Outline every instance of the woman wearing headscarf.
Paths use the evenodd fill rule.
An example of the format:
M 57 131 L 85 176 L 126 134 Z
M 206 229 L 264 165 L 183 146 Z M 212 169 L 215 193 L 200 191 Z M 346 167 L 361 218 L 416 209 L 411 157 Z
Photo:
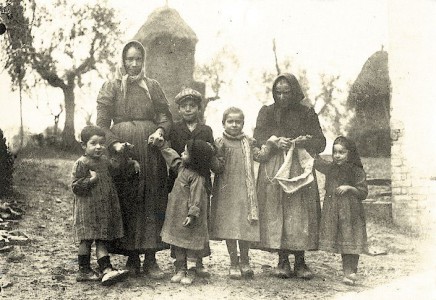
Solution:
M 126 267 L 136 275 L 140 270 L 140 261 L 139 254 L 145 253 L 143 269 L 146 274 L 153 278 L 162 278 L 164 274 L 157 264 L 155 256 L 156 251 L 169 247 L 160 240 L 160 232 L 164 221 L 167 202 L 167 189 L 166 185 L 167 171 L 166 164 L 158 148 L 153 146 L 169 134 L 171 128 L 172 120 L 168 102 L 158 82 L 145 76 L 145 49 L 139 41 L 130 41 L 123 47 L 121 63 L 117 71 L 116 78 L 105 83 L 101 89 L 97 99 L 97 125 L 106 130 L 108 149 L 117 155 L 122 155 L 129 151 L 133 159 L 140 163 L 141 171 L 135 178 L 125 174 L 116 178 L 115 181 L 121 204 L 125 233 L 125 237 L 112 245 L 112 252 L 123 254 L 128 256 Z
M 276 138 L 276 147 L 271 158 L 266 162 L 260 163 L 257 186 L 259 211 L 260 239 L 259 248 L 271 251 L 277 251 L 279 258 L 278 266 L 274 270 L 274 275 L 281 278 L 289 278 L 292 274 L 289 259 L 290 254 L 295 255 L 294 272 L 297 277 L 307 279 L 313 278 L 313 274 L 305 262 L 305 250 L 318 250 L 320 210 L 319 194 L 316 179 L 293 193 L 289 194 L 284 192 L 281 186 L 273 179 L 277 172 L 283 164 L 286 153 L 290 148 L 304 149 L 312 156 L 323 151 L 326 145 L 326 141 L 319 123 L 318 117 L 314 110 L 300 103 L 305 98 L 297 78 L 291 74 L 285 73 L 278 76 L 274 81 L 272 91 L 274 100 L 274 104 L 262 107 L 258 114 L 254 137 L 260 145 L 265 144 L 271 137 Z M 290 170 L 291 177 L 301 174 L 302 170 L 298 156 L 298 151 L 295 151 Z

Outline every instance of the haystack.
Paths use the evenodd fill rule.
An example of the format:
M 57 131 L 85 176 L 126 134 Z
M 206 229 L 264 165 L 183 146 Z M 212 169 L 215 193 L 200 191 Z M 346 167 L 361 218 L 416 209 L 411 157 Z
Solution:
M 375 157 L 380 156 L 386 157 L 390 156 L 390 83 L 388 65 L 388 53 L 382 50 L 374 53 L 365 63 L 361 71 L 356 80 L 351 87 L 347 102 L 348 107 L 355 110 L 355 116 L 351 122 L 350 131 L 350 135 L 356 142 L 360 151 L 363 156 Z
M 147 52 L 146 63 L 146 72 L 148 77 L 155 79 L 160 83 L 170 103 L 170 109 L 175 120 L 179 119 L 178 109 L 174 102 L 174 97 L 185 87 L 190 87 L 196 89 L 204 96 L 205 91 L 205 87 L 204 83 L 194 81 L 193 76 L 195 65 L 195 46 L 198 41 L 196 34 L 182 18 L 176 10 L 168 7 L 164 7 L 156 10 L 150 14 L 147 20 L 134 37 L 134 39 L 139 40 L 145 47 Z

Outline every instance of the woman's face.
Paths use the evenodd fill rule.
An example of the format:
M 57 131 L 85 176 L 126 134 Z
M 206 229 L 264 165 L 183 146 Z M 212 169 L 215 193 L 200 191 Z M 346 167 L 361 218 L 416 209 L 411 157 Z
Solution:
M 130 47 L 126 52 L 124 60 L 124 63 L 127 74 L 131 76 L 135 76 L 139 74 L 141 71 L 143 63 L 143 57 L 142 52 L 138 49 L 134 47 Z
M 274 88 L 274 98 L 276 102 L 279 106 L 284 108 L 291 104 L 293 104 L 292 101 L 293 101 L 292 96 L 292 90 L 290 85 L 286 79 L 283 78 L 278 81 L 277 82 Z

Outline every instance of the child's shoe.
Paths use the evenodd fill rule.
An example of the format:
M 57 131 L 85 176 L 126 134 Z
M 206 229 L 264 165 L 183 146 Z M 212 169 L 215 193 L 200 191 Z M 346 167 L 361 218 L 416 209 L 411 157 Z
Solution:
M 243 256 L 241 255 L 239 264 L 240 270 L 242 277 L 247 278 L 252 278 L 254 275 L 254 273 L 250 266 L 249 261 L 249 257 L 247 256 Z
M 99 281 L 100 279 L 99 274 L 93 270 L 92 271 L 91 267 L 86 267 L 88 268 L 80 268 L 77 276 L 76 279 L 77 282 L 92 281 Z
M 195 279 L 195 276 L 196 274 L 194 269 L 190 269 L 186 272 L 186 276 L 181 279 L 180 283 L 184 285 L 191 285 Z
M 230 260 L 229 277 L 232 279 L 241 279 L 241 271 L 239 268 L 239 256 L 230 256 Z
M 101 281 L 102 285 L 107 286 L 111 285 L 115 283 L 123 280 L 128 276 L 129 272 L 128 270 L 117 270 L 113 268 L 107 268 L 102 272 L 102 276 Z
M 177 273 L 173 276 L 172 277 L 170 281 L 173 283 L 180 283 L 182 279 L 186 277 L 186 270 L 180 270 L 175 272 Z
M 231 265 L 229 269 L 229 277 L 232 279 L 237 279 L 235 280 L 241 279 L 242 275 L 241 276 L 241 271 L 238 266 L 239 265 Z
M 251 268 L 249 264 L 240 264 L 240 268 L 241 276 L 245 278 L 252 278 L 254 276 L 254 272 Z
M 292 276 L 292 272 L 289 260 L 288 260 L 279 261 L 279 262 L 277 267 L 273 269 L 272 274 L 276 277 L 284 279 L 290 278 Z
M 210 277 L 210 273 L 207 270 L 202 263 L 198 263 L 198 261 L 195 268 L 196 276 L 197 276 L 201 278 L 208 278 Z
M 353 286 L 355 285 L 357 280 L 357 276 L 356 273 L 350 273 L 352 274 L 345 275 L 343 279 L 343 283 L 347 285 Z
M 300 278 L 308 280 L 313 278 L 314 276 L 314 274 L 313 273 L 305 263 L 300 263 L 302 264 L 295 264 L 294 267 L 294 271 L 297 278 Z
M 163 279 L 165 277 L 165 273 L 163 271 L 156 262 L 150 262 L 152 263 L 144 262 L 143 267 L 144 273 L 151 278 L 157 280 Z
M 126 263 L 125 270 L 128 270 L 130 276 L 135 277 L 139 276 L 140 272 L 140 261 L 139 256 L 129 256 Z

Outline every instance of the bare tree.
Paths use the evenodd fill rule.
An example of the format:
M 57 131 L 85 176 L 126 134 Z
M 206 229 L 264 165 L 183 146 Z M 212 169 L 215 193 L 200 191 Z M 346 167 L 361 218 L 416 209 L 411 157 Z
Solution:
M 223 85 L 227 85 L 231 84 L 233 72 L 238 65 L 239 65 L 239 61 L 235 54 L 228 50 L 228 47 L 224 47 L 217 52 L 209 63 L 204 64 L 196 66 L 195 73 L 195 77 L 209 85 L 215 95 L 211 99 L 218 99 L 220 91 Z
M 94 71 L 98 73 L 100 69 L 114 66 L 115 49 L 119 42 L 120 30 L 119 22 L 116 17 L 114 9 L 108 7 L 106 1 L 99 1 L 93 4 L 77 5 L 65 0 L 55 0 L 51 7 L 37 6 L 36 0 L 26 1 L 32 4 L 25 6 L 22 2 L 14 0 L 8 0 L 16 7 L 15 11 L 25 16 L 28 9 L 34 17 L 34 22 L 24 22 L 21 26 L 25 31 L 24 35 L 32 37 L 25 41 L 28 51 L 25 56 L 29 64 L 39 75 L 36 81 L 41 80 L 52 87 L 61 89 L 64 95 L 65 123 L 62 135 L 63 145 L 68 148 L 76 145 L 74 130 L 75 98 L 75 88 L 83 85 L 83 74 Z M 11 38 L 11 43 L 15 43 L 21 34 Z M 55 20 L 62 20 L 62 26 L 56 26 Z

